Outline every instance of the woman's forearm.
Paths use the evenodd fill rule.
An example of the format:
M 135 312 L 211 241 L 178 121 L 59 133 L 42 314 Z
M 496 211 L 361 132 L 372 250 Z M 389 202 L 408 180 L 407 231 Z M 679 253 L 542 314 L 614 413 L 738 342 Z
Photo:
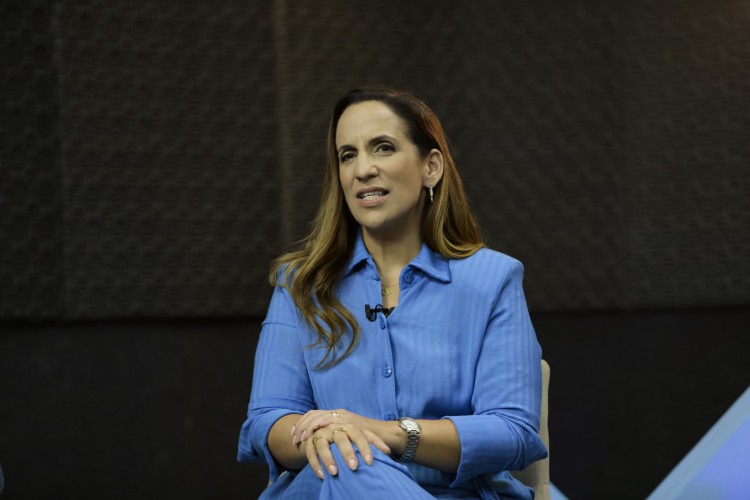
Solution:
M 454 474 L 458 469 L 461 457 L 461 446 L 457 430 L 452 421 L 447 419 L 439 420 L 417 420 L 421 427 L 420 440 L 414 459 L 416 463 Z M 402 436 L 402 442 L 405 446 L 405 436 Z
M 450 473 L 455 473 L 459 466 L 461 455 L 461 448 L 458 433 L 452 421 L 447 419 L 439 420 L 417 420 L 421 428 L 420 439 L 413 461 L 416 463 Z M 396 455 L 402 455 L 405 449 L 407 437 L 406 432 L 400 428 L 397 421 L 381 421 L 375 420 L 371 430 L 380 436 Z
M 287 414 L 276 421 L 269 432 L 268 439 L 268 446 L 275 460 L 284 467 L 291 470 L 298 470 L 304 468 L 307 463 L 307 459 L 304 450 L 305 443 L 304 442 L 297 446 L 294 445 L 291 437 L 291 430 L 303 415 L 297 414 Z

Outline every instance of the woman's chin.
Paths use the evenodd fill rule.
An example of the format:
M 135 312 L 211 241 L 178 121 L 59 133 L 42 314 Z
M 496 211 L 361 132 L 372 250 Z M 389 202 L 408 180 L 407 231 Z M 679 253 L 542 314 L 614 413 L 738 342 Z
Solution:
M 365 221 L 364 223 L 360 222 L 363 232 L 367 233 L 371 235 L 377 235 L 389 232 L 388 229 L 389 225 L 385 223 L 374 223 L 371 221 Z

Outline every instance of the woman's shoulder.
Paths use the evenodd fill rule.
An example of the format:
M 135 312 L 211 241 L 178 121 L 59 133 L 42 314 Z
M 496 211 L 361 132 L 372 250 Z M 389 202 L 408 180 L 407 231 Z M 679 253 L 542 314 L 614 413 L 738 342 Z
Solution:
M 501 252 L 486 247 L 479 250 L 470 256 L 462 259 L 454 259 L 450 260 L 452 279 L 459 282 L 468 281 L 475 283 L 482 283 L 490 287 L 495 287 L 505 281 L 514 274 L 523 272 L 523 264 L 515 258 Z
M 489 266 L 495 268 L 501 268 L 506 269 L 519 266 L 524 267 L 518 259 L 506 254 L 487 247 L 483 247 L 469 257 L 458 259 L 451 259 L 451 267 L 471 269 L 478 267 Z

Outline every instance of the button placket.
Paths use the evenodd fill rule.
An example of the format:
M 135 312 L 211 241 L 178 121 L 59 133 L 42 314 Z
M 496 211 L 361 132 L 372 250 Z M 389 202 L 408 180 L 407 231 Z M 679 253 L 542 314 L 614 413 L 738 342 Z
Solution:
M 378 319 L 380 328 L 378 332 L 379 340 L 378 338 L 380 364 L 378 368 L 378 375 L 376 385 L 376 391 L 381 412 L 384 420 L 395 420 L 398 413 L 396 401 L 396 394 L 395 377 L 393 377 L 393 358 L 389 327 L 389 320 L 382 313 L 378 313 Z

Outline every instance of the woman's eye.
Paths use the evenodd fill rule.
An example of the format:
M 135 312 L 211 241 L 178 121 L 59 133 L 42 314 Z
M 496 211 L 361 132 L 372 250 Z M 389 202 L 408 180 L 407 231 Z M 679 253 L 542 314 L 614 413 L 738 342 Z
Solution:
M 388 143 L 381 143 L 376 146 L 375 151 L 378 152 L 393 152 L 395 149 L 392 144 Z
M 355 154 L 353 152 L 349 151 L 342 154 L 341 153 L 340 160 L 341 162 L 345 162 L 353 158 L 354 158 Z

